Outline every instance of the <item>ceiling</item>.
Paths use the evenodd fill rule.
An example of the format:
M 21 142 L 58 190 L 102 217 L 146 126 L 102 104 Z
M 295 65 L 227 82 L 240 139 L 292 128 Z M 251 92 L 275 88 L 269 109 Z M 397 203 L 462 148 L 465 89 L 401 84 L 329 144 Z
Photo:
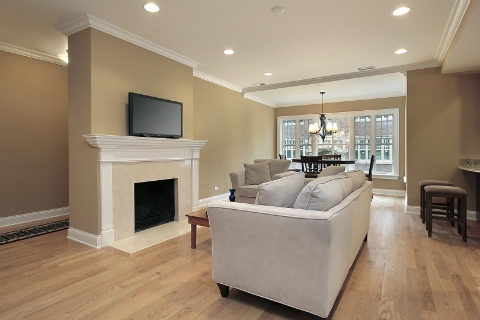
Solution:
M 378 98 L 405 95 L 405 71 L 443 65 L 442 69 L 444 73 L 480 71 L 480 0 L 362 0 L 261 0 L 74 0 L 0 0 L 0 49 L 38 57 L 58 63 L 57 54 L 65 53 L 68 43 L 64 27 L 77 19 L 90 20 L 90 26 L 108 26 L 119 33 L 149 44 L 161 52 L 173 53 L 194 68 L 194 75 L 243 93 L 245 97 L 275 107 L 314 103 L 321 101 L 319 91 L 326 91 L 324 102 Z M 142 8 L 146 2 L 154 2 L 160 6 L 159 13 L 149 13 Z M 406 5 L 412 10 L 404 16 L 392 16 L 392 10 Z M 284 13 L 272 13 L 271 8 L 281 5 L 285 8 Z M 401 55 L 393 54 L 399 48 L 408 48 L 408 52 Z M 224 49 L 234 49 L 234 55 L 224 55 Z M 374 66 L 374 70 L 360 71 L 356 68 Z M 264 72 L 272 72 L 272 76 L 264 76 Z

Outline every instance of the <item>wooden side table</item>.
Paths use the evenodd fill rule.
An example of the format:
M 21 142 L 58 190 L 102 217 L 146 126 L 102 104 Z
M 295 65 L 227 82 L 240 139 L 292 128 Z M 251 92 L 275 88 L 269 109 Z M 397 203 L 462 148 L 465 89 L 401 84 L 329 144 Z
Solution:
M 196 248 L 196 241 L 197 225 L 206 227 L 210 227 L 208 218 L 207 214 L 205 210 L 201 210 L 201 211 L 194 212 L 186 215 L 188 218 L 188 223 L 191 224 L 191 248 L 194 249 Z

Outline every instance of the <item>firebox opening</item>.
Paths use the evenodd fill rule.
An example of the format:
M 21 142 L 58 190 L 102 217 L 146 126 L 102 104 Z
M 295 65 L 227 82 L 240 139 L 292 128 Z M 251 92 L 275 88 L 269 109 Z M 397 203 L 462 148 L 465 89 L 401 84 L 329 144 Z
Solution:
M 162 180 L 137 183 L 134 184 L 135 218 L 135 232 L 137 232 L 153 227 L 173 221 L 175 220 L 176 206 L 175 186 L 177 179 L 168 179 L 166 180 Z

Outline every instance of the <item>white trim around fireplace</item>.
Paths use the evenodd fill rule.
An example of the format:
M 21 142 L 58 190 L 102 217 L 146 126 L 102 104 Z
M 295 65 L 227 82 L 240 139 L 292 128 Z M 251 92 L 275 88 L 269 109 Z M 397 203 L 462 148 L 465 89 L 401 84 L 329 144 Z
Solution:
M 171 139 L 105 135 L 88 134 L 83 136 L 89 144 L 97 148 L 99 153 L 100 173 L 100 190 L 101 228 L 99 239 L 100 247 L 104 247 L 112 244 L 115 240 L 113 202 L 113 163 L 148 162 L 181 161 L 186 160 L 191 160 L 191 167 L 192 191 L 191 198 L 192 210 L 199 206 L 199 167 L 200 149 L 206 144 L 207 140 Z M 77 230 L 72 230 L 71 238 L 76 239 L 75 234 L 78 234 Z

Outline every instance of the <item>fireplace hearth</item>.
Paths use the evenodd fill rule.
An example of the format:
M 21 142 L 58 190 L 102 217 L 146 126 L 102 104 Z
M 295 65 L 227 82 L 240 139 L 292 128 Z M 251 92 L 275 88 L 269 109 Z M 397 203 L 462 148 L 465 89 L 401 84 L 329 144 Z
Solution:
M 152 181 L 138 183 L 134 183 L 135 216 L 135 232 L 137 232 L 166 223 L 174 221 L 176 210 L 175 191 L 176 179 L 168 179 L 164 180 Z

